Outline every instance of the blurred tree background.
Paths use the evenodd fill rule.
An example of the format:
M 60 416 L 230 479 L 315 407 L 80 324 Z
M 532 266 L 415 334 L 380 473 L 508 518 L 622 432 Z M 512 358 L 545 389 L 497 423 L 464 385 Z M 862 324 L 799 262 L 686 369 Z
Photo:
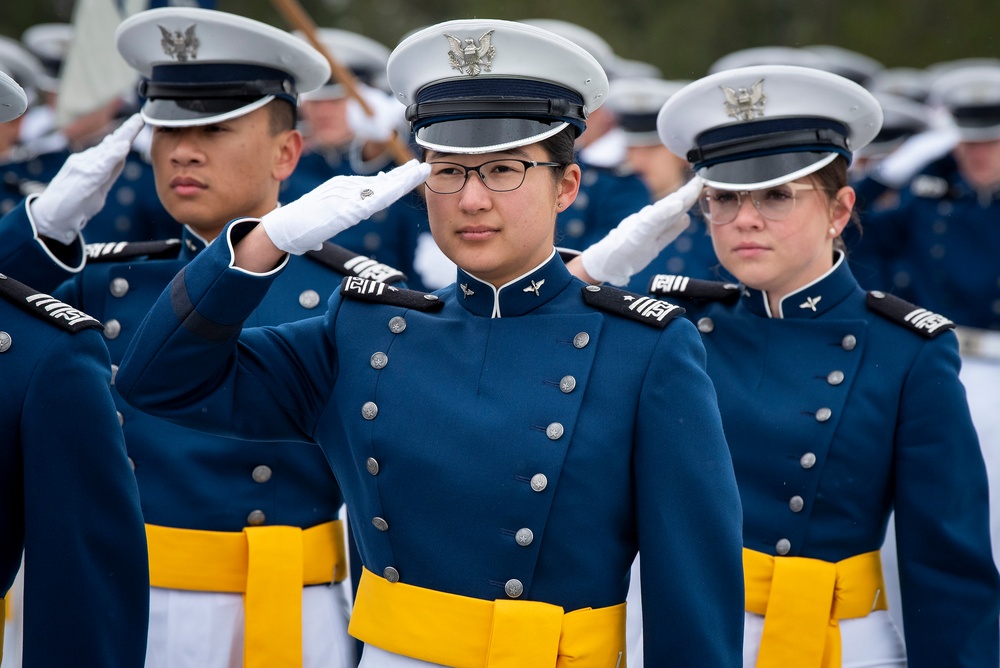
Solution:
M 447 19 L 481 17 L 508 19 L 553 18 L 574 22 L 601 34 L 620 57 L 653 63 L 669 78 L 697 78 L 718 58 L 730 52 L 751 46 L 833 44 L 871 56 L 888 67 L 906 66 L 923 67 L 936 62 L 968 57 L 998 57 L 997 33 L 1000 28 L 1000 0 L 722 0 L 650 0 L 549 2 L 542 4 L 534 0 L 300 0 L 318 25 L 337 27 L 363 33 L 391 47 L 412 30 Z M 0 15 L 0 34 L 18 38 L 26 27 L 39 22 L 70 21 L 74 0 L 5 0 Z M 217 0 L 217 8 L 288 28 L 269 0 Z

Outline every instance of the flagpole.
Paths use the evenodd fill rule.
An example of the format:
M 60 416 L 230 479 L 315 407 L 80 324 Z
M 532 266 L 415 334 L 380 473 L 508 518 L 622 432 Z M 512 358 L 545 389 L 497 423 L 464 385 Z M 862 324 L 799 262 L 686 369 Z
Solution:
M 289 24 L 300 30 L 305 36 L 308 42 L 328 60 L 334 80 L 343 86 L 350 97 L 357 101 L 364 113 L 371 118 L 375 112 L 360 93 L 353 73 L 338 62 L 318 37 L 315 23 L 297 0 L 271 0 L 272 4 Z M 415 157 L 398 135 L 395 132 L 387 142 L 387 146 L 397 164 L 404 164 Z

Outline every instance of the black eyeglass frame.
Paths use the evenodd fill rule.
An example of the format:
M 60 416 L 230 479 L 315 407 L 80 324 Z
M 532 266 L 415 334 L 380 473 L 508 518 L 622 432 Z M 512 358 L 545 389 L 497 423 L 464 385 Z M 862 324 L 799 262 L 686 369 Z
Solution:
M 432 175 L 424 184 L 427 189 L 435 193 L 444 195 L 457 193 L 463 190 L 468 181 L 470 175 L 473 171 L 478 174 L 483 185 L 492 192 L 511 192 L 518 189 L 523 185 L 528 169 L 535 167 L 567 167 L 564 163 L 545 161 L 534 161 L 515 158 L 503 158 L 487 161 L 478 165 L 468 166 L 448 161 L 438 161 L 426 163 L 430 165 L 446 165 L 456 167 L 465 171 L 461 186 L 455 190 L 444 192 L 434 189 L 429 183 L 433 177 Z M 524 166 L 525 170 L 522 174 L 522 178 L 516 187 L 500 190 L 492 187 L 480 169 L 486 166 L 497 162 L 517 162 Z

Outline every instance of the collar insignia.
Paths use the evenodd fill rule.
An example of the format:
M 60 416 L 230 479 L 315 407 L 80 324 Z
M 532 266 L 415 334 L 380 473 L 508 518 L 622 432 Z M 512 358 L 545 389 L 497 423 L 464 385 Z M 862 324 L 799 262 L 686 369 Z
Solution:
M 816 307 L 822 298 L 822 296 L 815 297 L 807 297 L 805 302 L 799 305 L 799 308 L 806 309 L 810 309 L 814 312 L 817 311 Z
M 179 62 L 184 62 L 197 59 L 197 53 L 200 43 L 195 34 L 195 25 L 191 25 L 184 32 L 178 31 L 172 31 L 158 25 L 162 34 L 161 45 L 166 55 L 175 59 Z
M 545 284 L 545 278 L 537 283 L 533 279 L 530 285 L 524 288 L 523 291 L 527 293 L 533 292 L 536 296 L 540 296 L 539 293 L 539 289 Z
M 478 76 L 482 71 L 490 72 L 492 64 L 492 60 L 496 53 L 496 48 L 491 43 L 491 38 L 494 30 L 489 30 L 480 37 L 478 42 L 472 38 L 461 39 L 453 35 L 445 34 L 451 47 L 448 53 L 448 57 L 452 68 L 471 76 Z
M 474 290 L 469 289 L 466 284 L 460 284 L 460 287 L 465 297 L 467 298 L 475 294 Z
M 764 107 L 767 99 L 763 89 L 763 78 L 751 85 L 749 90 L 743 87 L 736 89 L 720 86 L 725 96 L 724 108 L 728 116 L 740 121 L 748 121 L 764 115 Z

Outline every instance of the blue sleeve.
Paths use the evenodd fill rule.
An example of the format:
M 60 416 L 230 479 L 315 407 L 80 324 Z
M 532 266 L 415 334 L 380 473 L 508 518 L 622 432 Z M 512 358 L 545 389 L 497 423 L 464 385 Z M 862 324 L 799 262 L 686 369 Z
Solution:
M 100 335 L 94 331 L 59 335 L 37 362 L 28 385 L 21 420 L 20 442 L 23 453 L 25 549 L 24 666 L 64 666 L 86 664 L 113 667 L 141 667 L 145 653 L 149 588 L 145 536 L 136 483 L 126 455 L 124 440 L 110 391 L 110 360 Z
M 991 554 L 987 481 L 984 463 L 958 374 L 960 364 L 955 336 L 949 333 L 924 345 L 906 381 L 896 433 L 895 518 L 905 637 L 910 668 L 942 666 L 984 667 L 998 665 L 1000 642 L 1000 582 Z
M 66 247 L 53 241 L 46 241 L 38 236 L 28 214 L 26 200 L 0 218 L 0 271 L 42 292 L 50 292 L 64 281 L 83 269 L 85 259 L 82 237 Z
M 144 319 L 126 353 L 116 379 L 116 388 L 124 400 L 147 413 L 193 428 L 229 437 L 262 440 L 310 441 L 314 425 L 329 393 L 335 369 L 321 316 L 275 327 L 243 328 L 244 321 L 253 313 L 279 272 L 263 275 L 252 275 L 231 267 L 232 253 L 225 233 L 172 280 Z
M 685 319 L 675 319 L 664 332 L 648 370 L 640 401 L 633 468 L 636 484 L 636 509 L 641 569 L 644 657 L 685 666 L 742 666 L 744 591 L 742 563 L 742 509 L 728 446 L 724 436 L 714 385 L 706 372 L 706 351 L 693 325 Z

